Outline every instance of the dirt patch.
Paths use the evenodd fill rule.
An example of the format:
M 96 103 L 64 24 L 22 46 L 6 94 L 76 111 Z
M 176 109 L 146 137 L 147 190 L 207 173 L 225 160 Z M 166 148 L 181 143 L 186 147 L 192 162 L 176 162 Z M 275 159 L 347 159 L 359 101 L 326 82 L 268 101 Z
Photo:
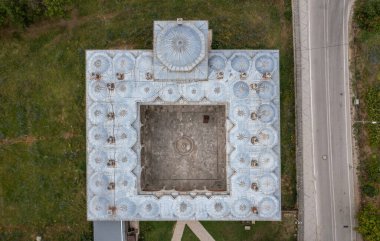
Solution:
M 67 32 L 65 34 L 69 33 L 70 34 L 75 27 L 79 26 L 84 23 L 95 20 L 96 19 L 100 19 L 104 21 L 111 19 L 118 15 L 122 11 L 108 13 L 104 14 L 99 14 L 80 17 L 77 9 L 73 9 L 70 14 L 70 18 L 68 19 L 53 20 L 49 19 L 41 21 L 28 27 L 22 34 L 24 37 L 31 38 L 36 38 L 42 34 L 50 31 L 53 29 L 62 28 L 66 28 Z M 10 36 L 18 31 L 14 29 L 10 28 L 8 29 L 3 29 L 1 34 L 5 37 Z
M 38 137 L 27 135 L 24 136 L 19 137 L 15 138 L 11 138 L 11 139 L 6 138 L 2 140 L 0 140 L 0 145 L 11 145 L 15 144 L 22 143 L 29 145 L 30 145 L 36 142 L 37 141 L 46 139 L 43 137 Z

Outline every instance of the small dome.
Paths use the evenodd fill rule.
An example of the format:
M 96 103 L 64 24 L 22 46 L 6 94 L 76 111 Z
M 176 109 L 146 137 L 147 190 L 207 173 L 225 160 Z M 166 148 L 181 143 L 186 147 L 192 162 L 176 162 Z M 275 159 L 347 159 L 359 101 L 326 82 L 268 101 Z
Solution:
M 211 82 L 207 89 L 207 98 L 212 101 L 221 101 L 226 99 L 225 86 L 222 84 L 215 82 Z
M 266 55 L 261 55 L 255 59 L 255 66 L 257 70 L 258 71 L 262 74 L 266 73 L 270 73 L 274 71 L 275 67 L 275 62 L 272 56 L 265 54 Z
M 250 60 L 248 56 L 243 54 L 236 54 L 232 57 L 231 62 L 231 66 L 233 69 L 234 70 L 241 73 L 248 72 L 250 67 Z
M 107 163 L 109 159 L 107 153 L 103 151 L 95 150 L 93 150 L 89 155 L 89 156 L 88 160 L 91 167 L 95 170 L 99 170 L 103 169 L 107 167 Z
M 151 55 L 143 54 L 144 55 L 140 55 L 137 60 L 137 65 L 138 71 L 143 72 L 148 72 L 152 73 L 153 71 L 153 57 Z
M 234 95 L 238 98 L 246 98 L 249 94 L 249 88 L 248 84 L 242 81 L 239 81 L 234 84 L 233 89 Z
M 114 64 L 115 72 L 118 73 L 129 73 L 133 71 L 134 67 L 134 61 L 135 61 L 133 56 L 129 54 L 120 54 L 122 55 L 117 55 L 114 59 Z
M 208 62 L 209 66 L 210 69 L 214 71 L 221 71 L 225 68 L 226 64 L 226 58 L 224 56 L 215 54 L 210 57 Z
M 93 126 L 89 131 L 88 139 L 91 144 L 98 147 L 101 146 L 106 143 L 108 136 L 107 130 L 105 128 L 97 126 Z
M 259 179 L 259 185 L 258 183 L 261 192 L 267 195 L 269 195 L 275 192 L 277 188 L 277 178 L 273 177 L 275 176 L 273 175 L 268 174 L 263 176 Z
M 99 103 L 94 103 L 89 107 L 88 114 L 89 115 L 88 117 L 91 123 L 94 124 L 104 123 L 107 119 L 108 110 L 107 105 Z
M 90 84 L 89 89 L 89 95 L 93 101 L 104 101 L 108 96 L 109 95 L 107 87 L 105 82 L 100 81 L 94 81 Z
M 264 81 L 260 83 L 258 89 L 258 93 L 259 97 L 263 99 L 264 100 L 272 100 L 276 93 L 276 89 L 273 83 L 272 83 L 268 81 Z
M 224 217 L 227 215 L 228 215 L 229 211 L 230 210 L 228 204 L 222 199 L 216 198 L 210 200 L 208 205 L 207 211 L 209 215 L 215 218 L 219 218 Z
M 265 123 L 269 123 L 273 121 L 275 119 L 276 115 L 276 110 L 274 106 L 270 104 L 261 104 L 258 109 L 258 113 L 257 113 L 260 120 L 261 121 Z
M 137 163 L 137 156 L 135 152 L 131 149 L 126 149 L 128 150 L 122 150 L 117 152 L 116 155 L 116 166 L 118 169 L 119 170 L 130 171 L 134 169 L 136 167 Z
M 123 219 L 127 220 L 131 220 L 135 215 L 137 211 L 137 208 L 135 203 L 131 200 L 127 198 L 122 198 L 117 200 L 116 201 L 116 208 L 118 216 Z
M 260 216 L 263 217 L 267 218 L 272 216 L 277 212 L 278 208 L 278 201 L 273 197 L 264 197 L 260 202 L 258 206 L 258 211 Z
M 251 210 L 251 201 L 245 198 L 243 198 L 236 200 L 232 205 L 232 214 L 237 217 L 240 218 L 244 218 L 248 216 L 250 214 Z
M 250 160 L 251 161 L 249 156 L 248 153 L 244 152 L 240 152 L 236 150 L 232 153 L 231 158 L 231 167 L 235 169 L 235 170 L 248 168 L 250 164 Z
M 178 86 L 173 84 L 174 85 L 168 85 L 163 88 L 161 92 L 160 97 L 165 101 L 172 102 L 177 101 L 180 97 L 181 95 Z
M 272 146 L 276 144 L 277 142 L 277 136 L 276 131 L 272 128 L 267 127 L 262 129 L 258 132 L 257 136 L 259 140 L 259 144 L 266 146 Z
M 137 116 L 136 109 L 130 105 L 126 104 L 118 104 L 114 106 L 115 115 L 115 119 L 117 122 L 117 124 L 119 124 L 123 125 L 132 123 L 136 120 Z
M 149 82 L 146 82 L 142 84 L 138 87 L 139 96 L 145 101 L 151 100 L 155 98 L 157 96 L 158 92 L 155 85 Z
M 238 122 L 242 122 L 246 121 L 249 117 L 250 116 L 250 112 L 248 106 L 241 104 L 237 105 L 232 108 L 232 116 L 234 120 Z
M 103 54 L 96 54 L 92 57 L 91 58 L 89 67 L 90 71 L 90 72 L 99 73 L 103 73 L 107 71 L 110 68 L 111 62 L 110 58 L 107 55 Z
M 126 98 L 131 97 L 131 93 L 133 92 L 133 85 L 129 82 L 120 82 L 116 83 L 116 95 L 120 98 Z
M 259 167 L 263 169 L 264 170 L 269 171 L 273 171 L 277 165 L 276 162 L 277 158 L 273 152 L 269 152 L 267 151 L 263 153 L 259 156 Z
M 96 196 L 92 198 L 90 202 L 89 208 L 92 214 L 96 216 L 97 217 L 105 217 L 109 214 L 107 213 L 110 206 L 112 206 L 112 204 L 111 200 L 106 197 L 100 196 Z
M 144 218 L 152 218 L 157 217 L 160 211 L 160 207 L 156 201 L 152 200 L 144 200 L 139 206 L 139 211 L 140 215 Z
M 191 202 L 187 200 L 183 199 L 177 199 L 175 202 L 175 209 L 174 211 L 175 215 L 181 219 L 188 219 L 194 215 L 195 209 L 195 208 Z
M 131 174 L 122 172 L 118 172 L 115 176 L 115 187 L 117 191 L 121 190 L 126 191 L 131 191 L 133 188 L 135 184 L 135 177 Z
M 116 129 L 115 130 L 115 134 L 116 144 L 119 145 L 127 147 L 131 147 L 136 143 L 137 139 L 137 134 L 134 128 L 130 127 L 124 127 Z
M 249 142 L 250 138 L 250 134 L 247 130 L 243 129 L 236 129 L 230 133 L 230 142 L 232 145 L 236 145 L 245 144 Z
M 110 182 L 112 182 L 111 176 L 101 172 L 95 172 L 90 178 L 89 182 L 89 186 L 91 191 L 97 194 L 101 194 L 109 192 L 107 188 Z
M 190 71 L 204 59 L 206 50 L 205 47 L 205 38 L 202 32 L 197 29 L 194 25 L 190 24 L 184 24 L 180 25 L 176 24 L 168 24 L 158 35 L 156 41 L 156 46 L 155 50 L 158 58 L 169 70 L 174 71 Z
M 200 84 L 196 83 L 194 84 L 190 84 L 185 86 L 185 91 L 184 95 L 187 100 L 192 101 L 199 101 L 204 97 L 204 93 L 203 89 L 202 89 Z
M 245 175 L 240 175 L 233 177 L 234 181 L 233 180 L 234 187 L 242 191 L 248 190 L 250 188 L 251 182 L 249 176 Z

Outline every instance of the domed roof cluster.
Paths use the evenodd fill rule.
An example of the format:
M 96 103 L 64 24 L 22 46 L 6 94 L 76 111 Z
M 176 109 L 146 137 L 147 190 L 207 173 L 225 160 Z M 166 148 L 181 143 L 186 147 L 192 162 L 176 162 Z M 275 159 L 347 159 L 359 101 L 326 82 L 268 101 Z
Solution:
M 281 216 L 280 207 L 280 182 L 279 85 L 278 50 L 208 50 L 208 21 L 180 21 L 157 21 L 154 25 L 154 51 L 126 50 L 87 51 L 86 69 L 87 163 L 87 178 L 88 220 L 279 220 Z M 229 186 L 228 195 L 213 195 L 212 191 L 205 194 L 196 193 L 163 195 L 158 193 L 140 195 L 141 155 L 139 107 L 140 103 L 169 104 L 214 105 L 227 104 L 226 124 L 229 128 L 227 136 L 227 160 L 226 170 Z

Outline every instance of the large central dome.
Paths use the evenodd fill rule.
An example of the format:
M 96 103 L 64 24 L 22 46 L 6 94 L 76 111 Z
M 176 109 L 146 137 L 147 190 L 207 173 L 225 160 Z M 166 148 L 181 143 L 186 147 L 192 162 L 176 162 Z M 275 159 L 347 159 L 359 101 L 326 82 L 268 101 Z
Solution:
M 181 24 L 172 23 L 174 24 L 168 24 L 158 35 L 156 41 L 156 53 L 159 60 L 171 71 L 190 71 L 205 58 L 205 39 L 203 33 L 197 29 L 194 25 L 185 23 Z

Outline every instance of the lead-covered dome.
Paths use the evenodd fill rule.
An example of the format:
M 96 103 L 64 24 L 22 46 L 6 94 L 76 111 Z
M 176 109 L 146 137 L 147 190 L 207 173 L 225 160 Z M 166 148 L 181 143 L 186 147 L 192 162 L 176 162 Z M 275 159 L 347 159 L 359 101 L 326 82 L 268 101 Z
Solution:
M 172 23 L 174 24 L 169 24 L 157 35 L 156 42 L 156 54 L 159 60 L 171 71 L 190 71 L 204 59 L 206 55 L 205 38 L 202 32 L 192 24 L 186 23 L 180 24 Z

